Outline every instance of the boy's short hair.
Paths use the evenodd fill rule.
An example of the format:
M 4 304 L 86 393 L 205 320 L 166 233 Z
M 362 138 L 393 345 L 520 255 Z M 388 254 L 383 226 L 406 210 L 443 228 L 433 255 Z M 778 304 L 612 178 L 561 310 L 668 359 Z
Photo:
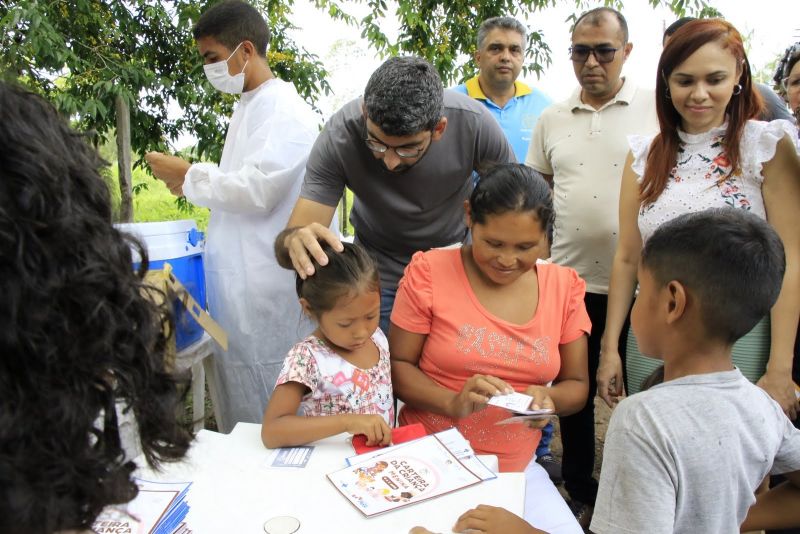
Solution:
M 785 256 L 781 239 L 766 221 L 742 209 L 720 208 L 681 215 L 659 227 L 645 244 L 641 258 L 642 268 L 647 269 L 658 283 L 664 285 L 674 280 L 680 282 L 698 300 L 703 324 L 708 335 L 731 344 L 748 332 L 770 311 L 779 294 L 785 269 Z
M 246 40 L 251 42 L 260 56 L 266 57 L 270 36 L 269 28 L 261 13 L 248 3 L 238 0 L 227 0 L 212 6 L 201 15 L 193 30 L 193 36 L 195 40 L 205 37 L 212 37 L 230 50 L 234 50 L 238 45 Z
M 433 130 L 443 116 L 444 107 L 443 103 L 444 89 L 440 76 L 432 64 L 419 56 L 390 57 L 372 74 L 365 89 L 364 101 L 367 117 L 380 128 L 383 133 L 390 136 L 405 136 L 414 135 L 427 130 Z

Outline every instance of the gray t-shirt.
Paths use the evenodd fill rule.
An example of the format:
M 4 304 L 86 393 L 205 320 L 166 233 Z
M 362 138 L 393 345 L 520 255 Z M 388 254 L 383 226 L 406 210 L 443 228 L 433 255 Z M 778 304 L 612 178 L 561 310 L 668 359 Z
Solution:
M 764 121 L 770 121 L 778 119 L 788 120 L 794 124 L 795 122 L 794 118 L 788 109 L 786 102 L 767 85 L 762 83 L 755 83 L 754 86 L 761 96 L 765 106 L 763 111 L 757 119 Z
M 800 434 L 768 394 L 748 381 L 737 369 L 730 371 L 689 376 L 666 382 L 622 401 L 613 412 L 606 438 L 599 491 L 591 527 L 594 533 L 736 533 L 750 506 L 755 502 L 754 492 L 766 475 L 800 470 Z
M 472 185 L 471 175 L 481 164 L 515 162 L 515 156 L 499 125 L 482 104 L 464 95 L 445 89 L 444 94 L 444 115 L 447 119 L 447 127 L 441 139 L 431 143 L 428 151 L 413 167 L 402 173 L 390 173 L 365 145 L 366 132 L 360 99 L 353 100 L 332 116 L 319 136 L 310 154 L 300 197 L 331 206 L 337 205 L 345 186 L 353 191 L 355 200 L 350 219 L 356 231 L 356 241 L 363 245 L 378 261 L 383 287 L 395 288 L 413 252 L 447 245 L 464 240 L 466 234 L 463 203 L 470 193 Z

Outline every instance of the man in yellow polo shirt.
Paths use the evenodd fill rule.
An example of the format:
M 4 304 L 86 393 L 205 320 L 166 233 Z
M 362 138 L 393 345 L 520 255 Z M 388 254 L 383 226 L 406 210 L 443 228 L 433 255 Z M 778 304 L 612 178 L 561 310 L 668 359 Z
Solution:
M 543 109 L 551 104 L 551 100 L 541 91 L 533 89 L 517 79 L 521 71 L 525 55 L 527 29 L 517 20 L 510 17 L 494 17 L 484 21 L 479 28 L 475 61 L 479 68 L 479 75 L 452 89 L 481 101 L 491 112 L 500 125 L 513 148 L 518 162 L 524 162 L 535 124 Z

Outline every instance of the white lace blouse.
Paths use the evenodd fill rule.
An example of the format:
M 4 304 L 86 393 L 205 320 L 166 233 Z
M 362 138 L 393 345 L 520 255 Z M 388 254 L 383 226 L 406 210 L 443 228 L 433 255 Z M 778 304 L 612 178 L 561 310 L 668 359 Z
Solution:
M 783 120 L 768 122 L 751 120 L 746 124 L 741 140 L 741 173 L 719 182 L 720 177 L 729 174 L 730 165 L 722 143 L 727 123 L 702 134 L 688 134 L 679 130 L 680 144 L 676 166 L 672 170 L 664 190 L 655 202 L 640 209 L 638 222 L 643 244 L 660 225 L 683 213 L 701 211 L 709 208 L 728 206 L 747 210 L 766 219 L 766 215 L 761 188 L 763 180 L 762 165 L 773 158 L 779 140 L 787 135 L 797 144 L 797 130 L 790 122 Z M 650 146 L 653 136 L 629 136 L 628 140 L 634 158 L 632 168 L 641 183 Z

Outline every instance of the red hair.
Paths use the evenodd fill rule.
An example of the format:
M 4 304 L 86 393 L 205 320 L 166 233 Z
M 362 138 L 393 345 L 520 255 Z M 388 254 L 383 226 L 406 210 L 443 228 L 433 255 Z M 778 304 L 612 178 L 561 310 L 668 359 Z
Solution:
M 640 198 L 643 205 L 654 203 L 665 188 L 669 177 L 677 161 L 677 154 L 680 142 L 677 131 L 681 124 L 681 117 L 673 105 L 668 92 L 668 80 L 673 70 L 705 44 L 717 42 L 734 56 L 742 71 L 738 82 L 741 86 L 741 92 L 731 98 L 726 109 L 728 124 L 724 138 L 726 154 L 731 164 L 731 175 L 740 172 L 740 140 L 747 121 L 758 116 L 764 106 L 759 93 L 754 90 L 750 68 L 740 34 L 733 25 L 721 19 L 699 19 L 687 23 L 678 29 L 668 41 L 662 52 L 658 65 L 656 85 L 656 107 L 660 131 L 651 144 L 640 188 Z M 728 176 L 722 176 L 720 182 L 724 181 Z

